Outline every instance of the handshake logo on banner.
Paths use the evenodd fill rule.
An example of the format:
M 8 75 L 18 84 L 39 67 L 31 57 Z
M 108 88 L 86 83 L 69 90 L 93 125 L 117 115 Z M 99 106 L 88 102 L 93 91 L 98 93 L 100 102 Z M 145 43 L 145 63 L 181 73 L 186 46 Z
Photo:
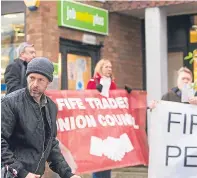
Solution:
M 110 159 L 114 161 L 121 161 L 124 157 L 126 153 L 131 152 L 134 148 L 127 134 L 125 133 L 118 138 L 111 137 L 107 137 L 104 141 L 100 138 L 93 136 L 91 137 L 90 150 L 90 154 L 96 156 L 102 157 L 103 155 Z

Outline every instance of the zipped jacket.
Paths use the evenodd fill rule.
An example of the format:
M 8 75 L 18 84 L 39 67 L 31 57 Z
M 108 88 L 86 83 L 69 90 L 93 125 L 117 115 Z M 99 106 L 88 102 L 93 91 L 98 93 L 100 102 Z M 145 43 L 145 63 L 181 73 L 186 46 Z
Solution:
M 56 138 L 57 133 L 56 122 L 57 109 L 55 103 L 51 99 L 44 95 L 42 97 L 41 103 L 39 104 L 31 97 L 27 88 L 23 88 L 7 95 L 1 100 L 1 162 L 2 166 L 8 165 L 17 171 L 19 178 L 25 178 L 29 172 L 34 173 L 40 175 L 44 174 L 46 160 L 49 164 L 49 167 L 55 172 L 59 174 L 63 178 L 69 178 L 73 175 L 70 168 L 61 153 L 58 142 Z M 44 116 L 48 125 L 49 130 L 46 130 L 42 110 L 45 112 Z M 46 135 L 45 132 L 47 132 L 47 142 L 45 139 Z

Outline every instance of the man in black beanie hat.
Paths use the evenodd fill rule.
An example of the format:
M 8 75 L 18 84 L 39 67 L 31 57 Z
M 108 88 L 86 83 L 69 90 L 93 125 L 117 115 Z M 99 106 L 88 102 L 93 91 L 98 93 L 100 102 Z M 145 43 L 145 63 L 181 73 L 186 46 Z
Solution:
M 36 57 L 28 63 L 26 74 L 27 80 L 27 88 L 20 89 L 7 95 L 2 99 L 1 104 L 1 161 L 2 167 L 9 167 L 20 178 L 40 178 L 44 173 L 46 160 L 49 164 L 49 167 L 55 172 L 59 174 L 61 178 L 81 178 L 73 174 L 69 166 L 62 155 L 59 148 L 59 144 L 56 138 L 57 131 L 56 124 L 57 109 L 55 104 L 51 99 L 44 95 L 46 88 L 53 79 L 53 73 L 54 69 L 52 64 L 49 59 L 42 57 Z

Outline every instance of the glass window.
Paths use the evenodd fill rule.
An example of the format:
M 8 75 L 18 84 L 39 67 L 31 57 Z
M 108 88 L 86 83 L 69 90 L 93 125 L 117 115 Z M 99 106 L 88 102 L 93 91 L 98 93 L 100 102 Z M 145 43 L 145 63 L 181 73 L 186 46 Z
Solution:
M 183 66 L 183 52 L 179 51 L 181 52 L 176 51 L 178 52 L 169 52 L 168 55 L 168 88 L 169 90 L 175 86 L 177 85 L 177 73 L 179 69 Z
M 24 24 L 25 20 L 25 14 L 23 13 L 13 13 L 15 14 L 10 14 L 2 15 L 1 18 L 1 84 L 2 84 L 1 88 L 3 89 L 6 87 L 2 87 L 4 84 L 4 73 L 6 68 L 9 63 L 13 61 L 16 57 L 16 49 L 20 43 L 24 42 L 25 40 Z
M 192 15 L 193 20 L 191 29 L 190 30 L 190 43 L 197 43 L 197 15 L 193 16 Z

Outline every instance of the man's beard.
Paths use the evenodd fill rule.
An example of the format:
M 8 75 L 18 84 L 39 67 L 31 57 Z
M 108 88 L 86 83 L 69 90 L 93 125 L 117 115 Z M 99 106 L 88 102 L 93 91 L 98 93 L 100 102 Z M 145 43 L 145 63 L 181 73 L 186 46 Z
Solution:
M 39 91 L 33 91 L 31 88 L 30 90 L 30 94 L 33 98 L 37 98 L 42 96 L 43 93 Z

